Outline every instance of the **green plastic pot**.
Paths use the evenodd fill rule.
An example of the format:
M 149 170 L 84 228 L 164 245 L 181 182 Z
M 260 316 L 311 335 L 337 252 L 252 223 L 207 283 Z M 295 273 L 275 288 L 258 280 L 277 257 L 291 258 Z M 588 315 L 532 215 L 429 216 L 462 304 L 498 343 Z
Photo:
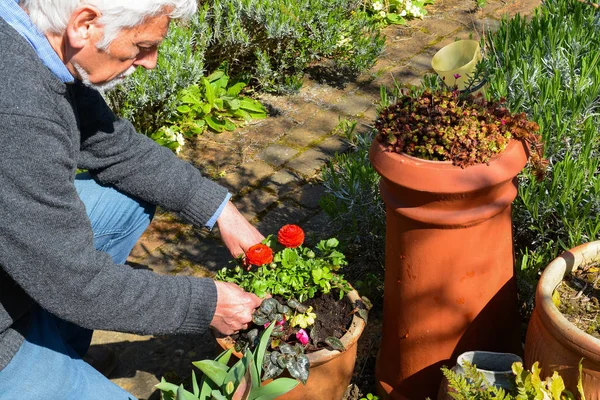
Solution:
M 451 87 L 456 85 L 459 90 L 464 90 L 467 86 L 469 80 L 473 75 L 476 65 L 482 58 L 479 42 L 472 40 L 460 40 L 447 45 L 438 51 L 433 57 L 431 63 L 432 67 L 435 71 L 443 80 L 445 84 Z

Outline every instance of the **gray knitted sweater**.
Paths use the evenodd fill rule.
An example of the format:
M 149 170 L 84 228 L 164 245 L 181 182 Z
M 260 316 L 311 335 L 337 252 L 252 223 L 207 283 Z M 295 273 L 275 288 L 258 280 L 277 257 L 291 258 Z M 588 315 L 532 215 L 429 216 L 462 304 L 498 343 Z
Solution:
M 201 226 L 214 214 L 226 195 L 226 189 L 203 177 L 195 168 L 134 130 L 130 122 L 116 118 L 98 92 L 79 84 L 64 84 L 42 64 L 32 47 L 0 18 L 0 370 L 6 366 L 20 346 L 28 325 L 28 315 L 39 306 L 61 318 L 87 328 L 146 334 L 200 333 L 206 329 L 212 318 L 216 305 L 216 288 L 212 280 L 187 277 L 160 276 L 151 272 L 114 264 L 106 253 L 95 250 L 91 226 L 74 186 L 76 168 L 86 168 L 100 183 L 114 186 L 120 190 L 167 209 L 178 212 L 188 222 Z

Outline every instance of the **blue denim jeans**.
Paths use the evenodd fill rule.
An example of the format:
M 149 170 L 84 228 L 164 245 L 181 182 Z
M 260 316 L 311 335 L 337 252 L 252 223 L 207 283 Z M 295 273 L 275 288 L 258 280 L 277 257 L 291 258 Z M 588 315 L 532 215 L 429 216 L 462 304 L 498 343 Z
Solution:
M 11 361 L 0 373 L 0 400 L 56 400 L 126 400 L 135 398 L 103 376 L 82 360 L 90 344 L 93 331 L 75 325 L 59 318 L 44 310 L 40 309 L 34 312 L 32 324 L 23 344 Z M 75 185 L 81 199 L 85 205 L 93 230 L 95 247 L 111 255 L 115 263 L 124 264 L 131 250 L 151 221 L 155 210 L 153 206 L 127 196 L 112 188 L 99 185 L 87 173 L 77 175 Z

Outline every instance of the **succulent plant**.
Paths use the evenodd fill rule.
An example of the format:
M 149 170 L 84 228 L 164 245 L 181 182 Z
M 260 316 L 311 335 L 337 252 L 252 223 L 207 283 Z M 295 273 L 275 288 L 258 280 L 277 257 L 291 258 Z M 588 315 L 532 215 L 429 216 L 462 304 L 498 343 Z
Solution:
M 457 91 L 440 90 L 436 91 L 425 91 L 421 95 L 409 94 L 401 96 L 396 102 L 381 111 L 375 124 L 378 133 L 377 140 L 383 143 L 389 151 L 406 154 L 423 159 L 441 161 L 450 161 L 454 164 L 463 168 L 480 163 L 487 163 L 494 155 L 503 151 L 511 139 L 521 140 L 529 145 L 531 162 L 539 179 L 544 176 L 545 164 L 542 155 L 543 150 L 538 132 L 539 126 L 534 122 L 528 120 L 525 113 L 512 114 L 503 104 L 503 100 L 497 101 L 487 101 L 481 97 L 463 96 Z

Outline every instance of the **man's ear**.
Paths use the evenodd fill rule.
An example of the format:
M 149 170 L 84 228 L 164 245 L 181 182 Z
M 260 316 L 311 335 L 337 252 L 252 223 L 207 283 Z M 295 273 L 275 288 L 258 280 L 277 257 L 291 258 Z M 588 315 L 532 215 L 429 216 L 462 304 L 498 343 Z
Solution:
M 66 37 L 70 46 L 76 49 L 81 49 L 87 44 L 88 44 L 91 38 L 95 38 L 95 41 L 102 37 L 103 31 L 102 27 L 97 23 L 102 13 L 95 7 L 86 5 L 77 8 L 72 14 L 66 29 Z

